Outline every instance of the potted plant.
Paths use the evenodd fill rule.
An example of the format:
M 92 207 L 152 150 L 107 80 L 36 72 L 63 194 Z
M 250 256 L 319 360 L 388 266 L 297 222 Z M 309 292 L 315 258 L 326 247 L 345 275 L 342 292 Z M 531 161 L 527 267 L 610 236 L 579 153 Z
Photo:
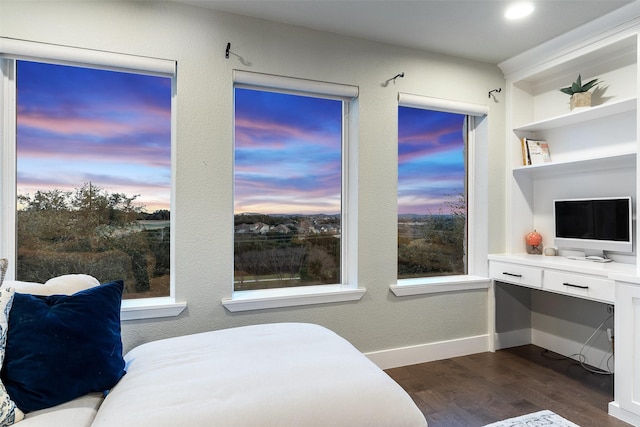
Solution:
M 571 86 L 560 89 L 560 91 L 571 96 L 570 102 L 570 106 L 571 110 L 577 107 L 591 107 L 591 92 L 587 92 L 593 87 L 598 84 L 598 79 L 594 79 L 582 85 L 581 76 L 582 75 L 578 75 L 577 79 Z

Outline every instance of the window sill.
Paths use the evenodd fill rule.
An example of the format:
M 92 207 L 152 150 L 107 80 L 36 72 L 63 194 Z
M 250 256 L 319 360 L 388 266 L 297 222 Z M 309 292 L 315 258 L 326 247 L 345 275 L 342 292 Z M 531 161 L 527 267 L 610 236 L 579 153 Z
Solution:
M 242 291 L 234 292 L 230 298 L 223 298 L 222 303 L 225 308 L 231 312 L 255 310 L 307 305 L 339 302 L 356 301 L 360 300 L 366 291 L 365 288 L 349 288 L 339 285 L 320 285 L 318 286 L 304 286 L 288 288 Z
M 457 275 L 455 276 L 444 276 L 398 280 L 397 284 L 390 285 L 390 289 L 397 297 L 425 294 L 451 292 L 481 289 L 488 289 L 490 284 L 490 279 L 485 277 L 469 275 Z
M 186 302 L 176 302 L 174 298 L 167 297 L 161 298 L 153 298 L 141 299 L 123 300 L 121 308 L 121 320 L 123 321 L 178 316 L 187 306 Z

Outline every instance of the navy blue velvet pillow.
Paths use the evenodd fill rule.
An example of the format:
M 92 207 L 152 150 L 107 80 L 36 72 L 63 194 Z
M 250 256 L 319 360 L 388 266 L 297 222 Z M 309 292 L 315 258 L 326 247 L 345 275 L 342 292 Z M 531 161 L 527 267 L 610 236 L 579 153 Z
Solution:
M 29 412 L 61 404 L 91 392 L 101 392 L 112 388 L 124 374 L 125 364 L 122 353 L 120 315 L 123 281 L 117 280 L 69 295 L 38 296 L 16 293 L 10 313 L 5 358 L 1 373 L 1 377 L 10 397 L 22 411 Z

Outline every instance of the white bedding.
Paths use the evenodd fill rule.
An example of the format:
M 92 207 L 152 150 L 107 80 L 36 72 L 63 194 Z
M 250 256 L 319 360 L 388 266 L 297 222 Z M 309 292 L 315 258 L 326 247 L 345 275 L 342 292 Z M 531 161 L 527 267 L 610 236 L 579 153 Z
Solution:
M 63 404 L 57 406 L 28 413 L 25 419 L 16 424 L 16 427 L 90 427 L 99 408 L 103 400 L 103 393 L 91 393 Z
M 94 427 L 186 426 L 261 427 L 342 427 L 376 426 L 403 427 L 423 427 L 427 425 L 424 416 L 403 389 L 348 342 L 329 330 L 313 324 L 282 323 L 242 327 L 180 337 L 143 344 L 127 354 L 127 373 L 104 401 L 94 421 Z

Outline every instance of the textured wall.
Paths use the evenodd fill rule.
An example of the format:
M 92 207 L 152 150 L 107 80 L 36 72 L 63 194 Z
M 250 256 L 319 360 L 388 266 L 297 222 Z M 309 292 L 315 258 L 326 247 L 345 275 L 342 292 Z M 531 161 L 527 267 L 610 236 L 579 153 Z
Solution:
M 264 322 L 294 321 L 313 322 L 325 325 L 352 341 L 361 351 L 372 351 L 487 334 L 487 292 L 480 291 L 397 298 L 387 288 L 396 278 L 397 91 L 479 104 L 489 103 L 490 171 L 489 184 L 491 253 L 504 251 L 504 101 L 488 102 L 487 91 L 504 85 L 504 78 L 496 66 L 263 21 L 171 3 L 148 2 L 59 1 L 0 1 L 0 36 L 178 60 L 177 134 L 175 206 L 172 210 L 176 240 L 175 278 L 177 299 L 189 305 L 180 317 L 126 322 L 122 330 L 127 349 L 150 340 L 189 333 Z M 359 285 L 368 289 L 361 302 L 278 309 L 230 314 L 219 301 L 230 294 L 232 284 L 232 69 L 238 69 L 348 84 L 359 86 Z M 232 51 L 243 57 L 245 65 L 236 57 L 224 59 L 225 43 L 232 42 Z M 407 76 L 384 88 L 381 83 L 402 71 Z

